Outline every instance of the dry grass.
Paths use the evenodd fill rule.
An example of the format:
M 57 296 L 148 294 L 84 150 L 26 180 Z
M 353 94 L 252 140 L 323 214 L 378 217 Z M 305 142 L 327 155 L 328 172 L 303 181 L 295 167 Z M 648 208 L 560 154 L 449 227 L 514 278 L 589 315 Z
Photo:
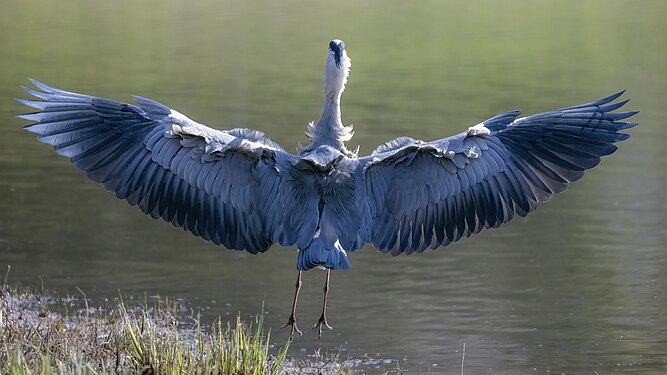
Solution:
M 219 374 L 282 374 L 288 372 L 302 372 L 295 368 L 285 369 L 289 340 L 275 355 L 269 352 L 270 333 L 264 335 L 261 316 L 248 325 L 237 318 L 235 323 L 227 324 L 218 319 L 212 327 L 204 328 L 197 324 L 189 328 L 178 328 L 178 305 L 168 300 L 151 307 L 145 305 L 129 308 L 120 300 L 105 307 L 93 308 L 78 305 L 71 300 L 53 298 L 5 286 L 0 291 L 0 373 L 19 374 L 107 374 L 130 373 L 153 374 L 183 374 L 196 373 Z

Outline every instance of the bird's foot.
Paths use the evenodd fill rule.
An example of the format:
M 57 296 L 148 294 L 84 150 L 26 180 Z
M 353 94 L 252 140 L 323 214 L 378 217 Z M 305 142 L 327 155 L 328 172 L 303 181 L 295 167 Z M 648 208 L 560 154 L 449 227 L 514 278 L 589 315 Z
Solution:
M 293 336 L 294 332 L 296 332 L 300 335 L 302 335 L 302 333 L 298 328 L 297 324 L 296 323 L 296 319 L 293 314 L 288 318 L 288 322 L 285 325 L 280 328 L 283 329 L 289 326 L 291 327 L 290 330 L 290 336 Z
M 311 328 L 319 330 L 318 331 L 318 337 L 321 337 L 322 329 L 324 327 L 328 328 L 329 330 L 333 330 L 333 329 L 328 323 L 325 314 L 322 314 L 319 319 L 318 322 Z

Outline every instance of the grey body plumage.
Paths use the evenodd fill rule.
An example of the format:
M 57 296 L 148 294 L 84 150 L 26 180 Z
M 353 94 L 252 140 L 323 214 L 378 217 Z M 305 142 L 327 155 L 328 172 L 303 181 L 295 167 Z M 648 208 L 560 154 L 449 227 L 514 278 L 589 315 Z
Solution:
M 39 136 L 40 141 L 53 145 L 58 154 L 66 156 L 91 179 L 152 217 L 164 220 L 218 244 L 255 253 L 264 252 L 274 243 L 298 248 L 297 270 L 323 267 L 329 270 L 350 268 L 347 254 L 371 242 L 379 251 L 395 255 L 433 249 L 511 220 L 514 215 L 524 216 L 581 177 L 603 157 L 616 151 L 614 143 L 630 137 L 619 132 L 636 124 L 621 121 L 637 112 L 612 112 L 626 103 L 614 102 L 622 93 L 586 104 L 519 118 L 516 111 L 498 115 L 451 137 L 428 142 L 403 137 L 385 143 L 368 156 L 359 157 L 344 146 L 352 136 L 352 128 L 341 123 L 340 101 L 351 65 L 342 41 L 332 40 L 325 68 L 323 113 L 318 121 L 308 126 L 309 144 L 299 148 L 298 154 L 290 154 L 261 133 L 247 129 L 219 131 L 200 124 L 159 103 L 135 96 L 136 105 L 68 92 L 32 80 L 37 89 L 25 88 L 26 92 L 42 100 L 18 100 L 40 111 L 18 116 L 36 122 L 25 127 Z

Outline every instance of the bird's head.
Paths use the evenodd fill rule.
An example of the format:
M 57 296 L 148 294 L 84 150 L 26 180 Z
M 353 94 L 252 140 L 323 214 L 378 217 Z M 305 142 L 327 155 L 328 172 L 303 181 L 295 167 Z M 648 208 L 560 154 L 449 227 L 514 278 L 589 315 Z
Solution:
M 325 65 L 325 93 L 333 92 L 340 93 L 343 91 L 345 86 L 351 65 L 351 61 L 346 52 L 345 47 L 345 43 L 341 40 L 335 39 L 329 42 L 329 52 L 326 64 Z
M 329 47 L 330 55 L 333 56 L 336 67 L 340 69 L 341 65 L 341 61 L 345 53 L 346 56 L 345 47 L 345 43 L 341 40 L 335 39 L 329 42 Z

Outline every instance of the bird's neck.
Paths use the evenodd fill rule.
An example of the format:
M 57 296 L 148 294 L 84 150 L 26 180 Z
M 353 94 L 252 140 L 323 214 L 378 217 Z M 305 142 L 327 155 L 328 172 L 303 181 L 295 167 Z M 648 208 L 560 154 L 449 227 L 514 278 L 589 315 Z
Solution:
M 342 146 L 346 128 L 342 125 L 340 102 L 342 90 L 334 88 L 329 88 L 329 91 L 325 85 L 324 100 L 324 106 L 320 117 L 314 126 L 314 131 L 310 140 L 317 146 L 320 144 L 325 144 L 338 148 Z
M 329 146 L 338 150 L 347 155 L 354 155 L 347 150 L 344 143 L 350 140 L 353 134 L 351 126 L 344 126 L 341 119 L 340 99 L 344 90 L 347 74 L 347 70 L 341 76 L 325 74 L 324 91 L 324 106 L 320 118 L 315 123 L 311 123 L 308 127 L 307 134 L 311 142 L 311 144 L 298 150 L 301 152 L 306 152 L 321 146 Z
M 322 146 L 329 146 L 338 150 L 342 153 L 348 156 L 352 156 L 355 154 L 346 149 L 345 142 L 350 140 L 353 134 L 352 130 L 352 126 L 343 126 L 341 118 L 340 101 L 342 90 L 336 90 L 326 91 L 325 85 L 324 105 L 322 113 L 318 121 L 308 126 L 307 134 L 311 142 L 311 144 L 301 149 L 300 152 L 307 152 Z
M 305 153 L 321 146 L 327 146 L 332 147 L 349 156 L 354 156 L 354 153 L 347 150 L 344 143 L 350 140 L 353 134 L 352 130 L 352 126 L 344 126 L 341 119 L 341 114 L 340 103 L 342 94 L 345 88 L 351 64 L 349 59 L 343 50 L 343 54 L 340 63 L 340 68 L 336 63 L 332 53 L 329 54 L 324 71 L 324 106 L 320 117 L 317 122 L 309 124 L 308 128 L 306 133 L 311 143 L 298 149 L 299 153 Z

